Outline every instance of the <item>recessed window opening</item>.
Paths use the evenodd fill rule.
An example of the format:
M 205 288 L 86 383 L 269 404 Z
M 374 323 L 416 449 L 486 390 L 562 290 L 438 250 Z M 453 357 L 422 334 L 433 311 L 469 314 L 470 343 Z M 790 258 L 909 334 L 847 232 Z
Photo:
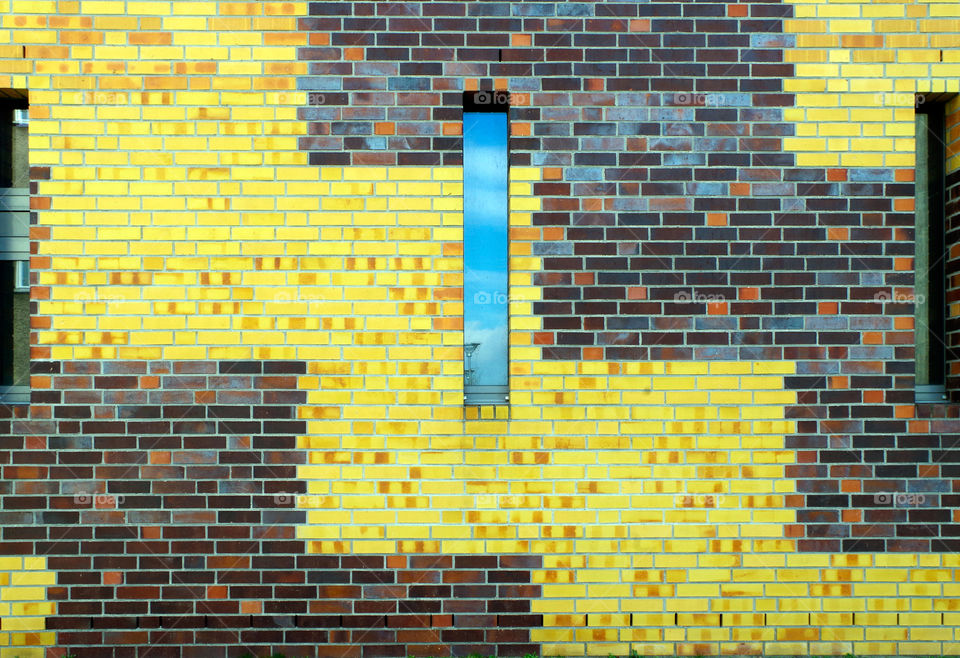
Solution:
M 509 340 L 508 289 L 508 106 L 505 92 L 476 91 L 464 93 L 463 132 L 464 309 L 464 400 L 467 405 L 506 404 L 509 400 L 508 344 Z

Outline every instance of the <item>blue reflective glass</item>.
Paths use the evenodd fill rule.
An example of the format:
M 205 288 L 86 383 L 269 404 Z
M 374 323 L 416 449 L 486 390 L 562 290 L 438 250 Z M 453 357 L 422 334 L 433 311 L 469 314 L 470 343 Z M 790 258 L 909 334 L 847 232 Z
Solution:
M 465 112 L 463 128 L 464 210 L 464 320 L 465 392 L 467 402 L 504 403 L 508 382 L 508 264 L 507 115 L 503 112 Z

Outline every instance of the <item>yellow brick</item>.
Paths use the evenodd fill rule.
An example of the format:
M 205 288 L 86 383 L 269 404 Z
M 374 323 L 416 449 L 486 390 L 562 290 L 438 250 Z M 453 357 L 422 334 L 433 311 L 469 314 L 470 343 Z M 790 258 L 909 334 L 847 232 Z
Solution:
M 45 587 L 38 587 L 19 586 L 15 587 L 9 587 L 0 589 L 0 600 L 7 601 L 43 601 L 46 597 L 46 591 Z

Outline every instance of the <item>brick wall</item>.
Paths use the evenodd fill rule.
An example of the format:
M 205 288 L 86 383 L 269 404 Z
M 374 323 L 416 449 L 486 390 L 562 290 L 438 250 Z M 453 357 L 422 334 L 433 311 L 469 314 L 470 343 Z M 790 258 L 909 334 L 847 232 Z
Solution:
M 32 403 L 4 409 L 0 427 L 0 640 L 3 657 L 310 655 L 336 656 L 702 654 L 950 655 L 959 634 L 956 545 L 957 406 L 914 404 L 912 306 L 885 302 L 913 292 L 913 100 L 916 93 L 957 93 L 957 8 L 947 3 L 316 2 L 148 2 L 0 1 L 0 88 L 29 92 L 32 212 Z M 463 90 L 498 89 L 511 94 L 511 407 L 475 409 L 462 406 L 462 191 L 460 109 Z

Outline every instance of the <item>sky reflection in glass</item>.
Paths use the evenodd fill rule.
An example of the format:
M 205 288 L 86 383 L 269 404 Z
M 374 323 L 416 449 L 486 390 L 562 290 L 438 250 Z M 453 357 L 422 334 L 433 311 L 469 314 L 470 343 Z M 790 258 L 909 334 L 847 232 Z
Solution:
M 465 354 L 469 354 L 471 344 L 477 346 L 466 360 L 465 367 L 473 371 L 465 373 L 465 385 L 506 387 L 508 383 L 507 352 L 508 341 L 507 178 L 507 115 L 503 112 L 465 112 L 463 125 L 464 145 L 463 157 L 464 179 L 464 332 Z

